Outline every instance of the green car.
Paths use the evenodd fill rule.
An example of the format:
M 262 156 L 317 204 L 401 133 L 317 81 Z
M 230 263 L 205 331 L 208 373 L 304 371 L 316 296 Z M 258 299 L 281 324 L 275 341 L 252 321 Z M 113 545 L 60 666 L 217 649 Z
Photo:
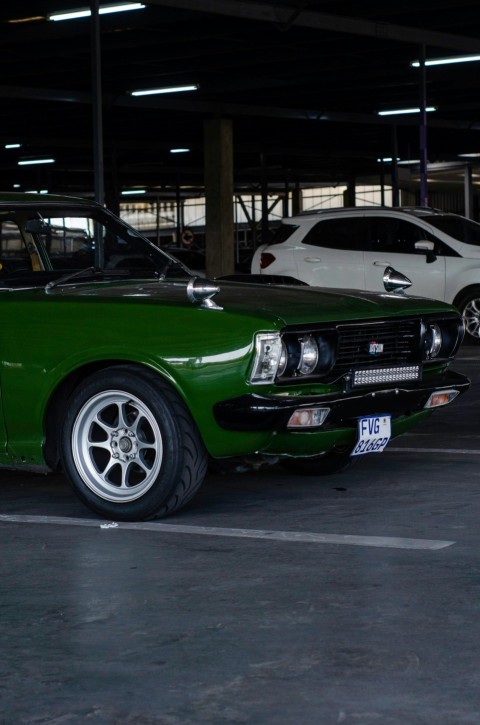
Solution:
M 464 335 L 463 322 L 453 307 L 440 302 L 406 296 L 401 290 L 408 282 L 392 269 L 385 270 L 386 292 L 373 294 L 286 285 L 251 284 L 223 279 L 213 281 L 192 276 L 188 269 L 99 205 L 82 199 L 37 195 L 0 195 L 0 291 L 2 302 L 1 355 L 1 466 L 48 472 L 62 468 L 80 499 L 98 514 L 116 520 L 138 520 L 163 516 L 179 509 L 196 493 L 204 478 L 209 460 L 234 458 L 279 463 L 299 472 L 316 475 L 340 471 L 361 455 L 381 452 L 392 438 L 408 430 L 468 388 L 468 379 L 448 369 Z

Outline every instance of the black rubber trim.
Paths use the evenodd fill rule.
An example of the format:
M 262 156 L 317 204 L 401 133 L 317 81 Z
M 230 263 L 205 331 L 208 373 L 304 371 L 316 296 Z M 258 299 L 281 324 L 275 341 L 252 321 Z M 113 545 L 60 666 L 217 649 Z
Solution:
M 430 380 L 405 385 L 401 384 L 386 389 L 374 390 L 363 389 L 351 393 L 304 396 L 269 396 L 253 393 L 217 403 L 214 407 L 214 415 L 218 424 L 226 430 L 247 431 L 254 431 L 280 430 L 284 429 L 292 413 L 299 408 L 318 407 L 330 407 L 330 412 L 322 430 L 353 425 L 359 417 L 378 414 L 391 414 L 394 418 L 422 410 L 430 395 L 434 392 L 450 389 L 457 390 L 461 394 L 468 390 L 470 383 L 469 379 L 458 373 L 448 371 L 440 377 Z

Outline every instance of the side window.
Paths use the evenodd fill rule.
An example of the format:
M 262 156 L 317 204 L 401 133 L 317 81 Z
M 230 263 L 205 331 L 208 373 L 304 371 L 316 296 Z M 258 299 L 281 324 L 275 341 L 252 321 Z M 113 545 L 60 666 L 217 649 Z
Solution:
M 415 248 L 415 243 L 420 240 L 431 239 L 431 235 L 423 229 L 415 224 L 401 219 L 382 217 L 372 217 L 370 220 L 369 237 L 370 249 L 374 252 L 414 254 L 420 254 Z
M 325 219 L 317 223 L 314 228 L 309 231 L 302 243 L 311 245 L 342 250 L 361 251 L 365 250 L 365 237 L 366 221 L 365 217 L 346 217 L 334 219 Z
M 32 222 L 30 231 L 34 233 L 37 243 L 43 246 L 50 260 L 51 265 L 54 270 L 74 270 L 93 265 L 94 261 L 94 226 L 91 220 L 80 217 L 70 217 L 66 218 L 60 217 L 51 218 L 47 217 L 40 222 L 36 221 Z
M 18 225 L 14 221 L 8 220 L 2 220 L 0 223 L 0 262 L 4 271 L 9 272 L 21 269 L 26 269 L 31 270 L 31 260 Z
M 282 224 L 273 232 L 272 237 L 268 243 L 270 245 L 279 244 L 284 242 L 298 229 L 298 225 L 288 224 Z

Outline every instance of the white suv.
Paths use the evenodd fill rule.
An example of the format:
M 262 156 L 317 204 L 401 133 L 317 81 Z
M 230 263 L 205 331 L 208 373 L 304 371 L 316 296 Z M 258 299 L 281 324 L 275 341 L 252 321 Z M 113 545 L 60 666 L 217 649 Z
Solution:
M 480 224 L 458 215 L 443 212 L 435 209 L 411 207 L 383 208 L 358 207 L 306 213 L 283 220 L 271 242 L 258 248 L 253 256 L 251 274 L 282 275 L 293 277 L 309 285 L 324 287 L 384 291 L 383 278 L 385 268 L 389 266 L 407 276 L 413 282 L 408 292 L 414 295 L 444 300 L 459 308 L 465 319 L 468 340 L 480 343 Z

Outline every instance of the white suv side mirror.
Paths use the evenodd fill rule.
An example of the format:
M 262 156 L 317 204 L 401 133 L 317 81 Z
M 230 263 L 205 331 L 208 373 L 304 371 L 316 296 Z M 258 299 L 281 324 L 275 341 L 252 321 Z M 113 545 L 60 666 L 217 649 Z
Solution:
M 435 242 L 428 240 L 420 240 L 415 243 L 415 249 L 426 253 L 426 263 L 428 264 L 432 263 L 436 261 L 437 257 L 435 253 Z
M 421 240 L 416 242 L 414 246 L 416 250 L 428 252 L 429 251 L 433 252 L 435 248 L 435 245 L 433 241 L 425 240 Z

